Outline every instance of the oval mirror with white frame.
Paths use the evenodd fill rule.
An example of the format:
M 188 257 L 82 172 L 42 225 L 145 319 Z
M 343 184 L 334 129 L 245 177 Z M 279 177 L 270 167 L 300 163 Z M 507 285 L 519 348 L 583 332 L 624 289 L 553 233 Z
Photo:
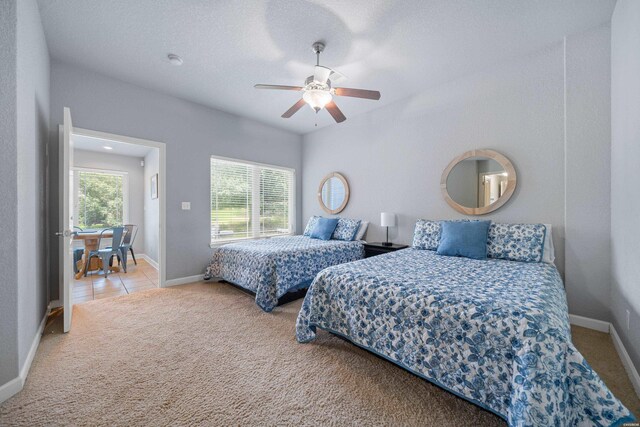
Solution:
M 443 196 L 449 205 L 459 212 L 469 215 L 482 215 L 495 211 L 507 202 L 514 192 L 516 187 L 517 179 L 515 170 L 511 162 L 504 155 L 492 150 L 470 150 L 452 160 L 442 174 L 441 183 L 441 189 Z
M 330 214 L 336 214 L 342 211 L 346 206 L 348 202 L 350 192 L 348 182 L 344 176 L 337 172 L 332 172 L 323 178 L 318 189 L 318 200 L 324 211 Z

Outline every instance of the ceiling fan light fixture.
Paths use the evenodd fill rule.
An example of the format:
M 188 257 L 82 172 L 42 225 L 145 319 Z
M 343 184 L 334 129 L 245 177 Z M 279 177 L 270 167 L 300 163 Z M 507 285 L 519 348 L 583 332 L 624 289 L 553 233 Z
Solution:
M 314 89 L 306 90 L 303 95 L 304 100 L 313 110 L 317 112 L 324 108 L 328 103 L 332 101 L 332 96 L 330 92 L 326 90 Z
M 258 89 L 269 89 L 299 91 L 303 92 L 302 97 L 291 107 L 281 115 L 282 118 L 289 119 L 307 103 L 317 114 L 320 110 L 325 109 L 330 114 L 337 123 L 343 123 L 347 118 L 333 100 L 333 96 L 341 96 L 374 100 L 380 100 L 380 92 L 376 91 L 341 87 L 339 88 L 333 87 L 333 83 L 335 83 L 345 79 L 344 75 L 328 67 L 320 66 L 320 53 L 324 50 L 325 46 L 323 42 L 317 42 L 313 44 L 313 50 L 317 57 L 313 75 L 307 77 L 303 86 L 274 85 L 256 84 L 254 87 Z

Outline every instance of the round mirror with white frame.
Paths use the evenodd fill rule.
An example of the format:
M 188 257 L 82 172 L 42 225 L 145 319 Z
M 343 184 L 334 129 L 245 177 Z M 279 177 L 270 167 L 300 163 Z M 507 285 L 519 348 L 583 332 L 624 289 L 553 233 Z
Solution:
M 443 196 L 449 205 L 459 212 L 468 215 L 482 215 L 495 211 L 507 202 L 514 192 L 516 187 L 517 179 L 515 170 L 511 162 L 504 155 L 492 150 L 470 150 L 452 160 L 444 171 L 441 178 L 441 189 Z
M 337 172 L 332 172 L 323 178 L 319 185 L 318 194 L 318 200 L 324 211 L 330 214 L 336 214 L 342 211 L 346 206 L 348 202 L 350 193 L 348 182 L 344 176 Z

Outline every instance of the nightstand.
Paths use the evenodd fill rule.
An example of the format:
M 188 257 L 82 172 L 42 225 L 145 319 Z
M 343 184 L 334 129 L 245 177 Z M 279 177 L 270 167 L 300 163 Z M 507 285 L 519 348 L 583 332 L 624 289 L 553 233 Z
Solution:
M 379 255 L 395 251 L 409 247 L 408 245 L 400 244 L 393 244 L 390 246 L 386 246 L 379 242 L 375 242 L 371 243 L 364 243 L 365 254 L 365 258 Z

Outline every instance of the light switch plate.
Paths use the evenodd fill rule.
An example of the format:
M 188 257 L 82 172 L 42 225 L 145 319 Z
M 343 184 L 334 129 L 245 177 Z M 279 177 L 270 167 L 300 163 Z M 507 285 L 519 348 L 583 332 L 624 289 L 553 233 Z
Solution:
M 182 202 L 182 210 L 190 210 L 191 208 L 190 202 Z

